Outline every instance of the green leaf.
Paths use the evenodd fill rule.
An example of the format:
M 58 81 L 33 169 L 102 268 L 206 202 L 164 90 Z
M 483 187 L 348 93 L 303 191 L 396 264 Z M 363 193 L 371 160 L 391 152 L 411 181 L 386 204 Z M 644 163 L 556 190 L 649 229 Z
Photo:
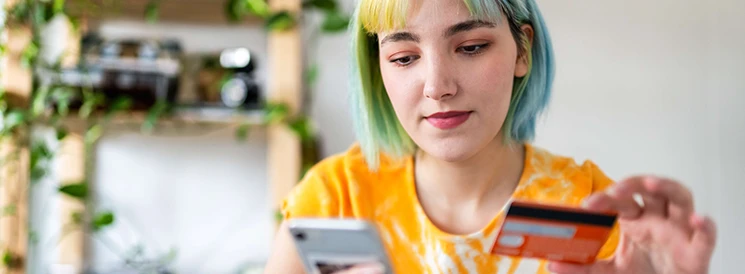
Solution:
M 78 113 L 80 118 L 87 119 L 92 113 L 95 108 L 96 107 L 94 103 L 90 102 L 84 102 L 80 108 Z
M 69 106 L 71 101 L 74 97 L 75 91 L 68 87 L 57 87 L 52 90 L 51 96 L 54 101 L 57 105 L 58 110 L 58 114 L 62 116 L 66 116 L 69 112 Z
M 56 130 L 56 136 L 57 140 L 63 140 L 69 133 L 67 129 L 63 127 L 57 127 Z
M 82 212 L 75 212 L 71 213 L 71 218 L 74 224 L 78 225 L 83 224 L 84 216 Z
M 227 0 L 225 7 L 225 14 L 229 22 L 237 22 L 241 20 L 244 16 L 246 12 L 247 6 L 246 0 Z
M 97 107 L 102 105 L 105 103 L 106 99 L 105 95 L 97 92 L 84 92 L 84 96 L 83 103 L 79 111 L 79 117 L 85 119 L 89 117 Z
M 35 230 L 30 230 L 29 232 L 28 239 L 31 244 L 38 244 L 39 240 L 38 232 L 34 231 Z
M 96 124 L 89 128 L 86 132 L 84 137 L 84 141 L 86 145 L 91 145 L 98 141 L 98 139 L 102 136 L 103 132 L 103 128 L 100 124 Z
M 311 7 L 316 8 L 327 11 L 336 11 L 337 7 L 337 5 L 336 1 L 332 0 L 309 0 L 303 2 L 303 8 L 309 8 Z
M 114 100 L 108 109 L 106 114 L 105 116 L 105 120 L 109 120 L 111 119 L 117 114 L 131 108 L 133 104 L 133 100 L 131 98 L 123 96 L 124 97 L 119 97 Z
M 17 206 L 13 204 L 9 205 L 4 206 L 2 212 L 2 216 L 12 216 L 16 214 L 17 210 Z
M 97 213 L 93 220 L 93 227 L 94 231 L 98 231 L 104 228 L 113 224 L 115 220 L 115 214 L 109 211 Z
M 307 68 L 305 75 L 307 84 L 312 87 L 316 82 L 318 78 L 319 74 L 319 68 L 317 64 L 314 64 Z
M 75 92 L 72 88 L 64 86 L 58 86 L 54 88 L 53 87 L 51 94 L 52 98 L 56 101 L 63 100 L 70 100 L 75 96 Z
M 32 153 L 31 157 L 38 157 L 38 159 L 50 159 L 54 156 L 51 150 L 47 145 L 47 144 L 41 141 L 37 142 L 35 142 L 32 148 Z
M 5 91 L 0 88 L 0 117 L 5 118 L 8 107 L 7 101 L 5 99 Z
M 270 15 L 270 9 L 266 1 L 264 0 L 244 0 L 248 9 L 249 12 L 257 16 L 264 18 Z
M 145 9 L 145 17 L 146 21 L 150 23 L 154 23 L 158 21 L 159 13 L 159 9 L 160 1 L 158 0 L 151 0 L 147 5 Z
M 42 179 L 46 176 L 46 172 L 47 173 L 45 168 L 40 166 L 36 166 L 32 168 L 30 172 L 30 179 L 32 183 L 35 183 Z
M 65 1 L 66 0 L 54 0 L 53 6 L 53 10 L 55 14 L 60 13 L 64 11 Z
M 52 19 L 56 14 L 54 10 L 53 3 L 51 3 L 51 0 L 43 0 L 44 4 L 44 5 L 39 8 L 35 9 L 35 10 L 38 14 L 37 13 L 37 18 L 35 18 L 37 24 L 41 26 L 46 24 L 52 20 Z
M 76 33 L 80 32 L 81 30 L 81 24 L 82 19 L 79 17 L 73 17 L 68 19 L 72 27 L 73 32 Z
M 30 153 L 30 178 L 33 184 L 37 182 L 44 177 L 48 173 L 44 164 L 45 163 L 53 158 L 53 154 L 47 145 L 43 142 L 33 142 Z
M 109 109 L 109 113 L 123 111 L 128 109 L 132 107 L 133 103 L 132 99 L 128 97 L 119 97 L 114 100 Z
M 64 194 L 69 196 L 75 198 L 82 200 L 86 199 L 88 194 L 88 190 L 87 183 L 83 182 L 81 183 L 71 184 L 65 185 L 59 188 L 59 191 Z
M 160 117 L 167 111 L 169 106 L 167 102 L 163 101 L 159 101 L 151 107 L 141 129 L 145 133 L 151 133 L 155 128 Z
M 288 125 L 293 132 L 298 135 L 301 141 L 309 141 L 313 139 L 312 130 L 312 126 L 310 120 L 304 117 L 291 122 Z
M 236 129 L 236 133 L 235 133 L 237 141 L 242 142 L 246 140 L 248 136 L 250 129 L 250 124 L 242 124 Z
M 168 265 L 174 262 L 178 257 L 178 251 L 175 247 L 171 247 L 167 253 L 161 256 L 161 257 L 158 261 L 163 265 Z
M 273 123 L 285 120 L 289 113 L 289 107 L 285 104 L 274 104 L 272 103 L 267 105 L 265 108 L 265 122 L 269 123 Z
M 346 30 L 348 26 L 350 21 L 349 17 L 338 12 L 327 12 L 324 20 L 321 27 L 324 32 L 331 33 L 341 32 Z
M 44 113 L 45 108 L 46 110 L 47 98 L 50 93 L 49 87 L 43 84 L 37 91 L 34 96 L 32 103 L 32 117 L 37 117 Z
M 266 22 L 265 28 L 270 31 L 284 31 L 290 29 L 295 26 L 295 20 L 293 16 L 289 12 L 285 11 L 281 11 L 271 15 Z
M 36 43 L 32 42 L 25 48 L 23 52 L 21 57 L 21 61 L 22 67 L 27 69 L 31 67 L 32 64 L 34 64 L 37 57 L 39 53 L 39 47 Z
M 12 18 L 16 20 L 20 20 L 25 21 L 29 16 L 30 7 L 29 6 L 29 1 L 20 1 L 15 5 L 14 5 L 12 9 L 9 13 L 10 13 Z
M 8 132 L 12 131 L 12 130 L 26 122 L 26 113 L 22 111 L 18 110 L 14 110 L 10 112 L 9 112 L 3 120 L 3 131 Z
M 9 250 L 5 250 L 3 256 L 3 265 L 8 268 L 9 268 L 13 265 L 14 257 L 10 252 Z

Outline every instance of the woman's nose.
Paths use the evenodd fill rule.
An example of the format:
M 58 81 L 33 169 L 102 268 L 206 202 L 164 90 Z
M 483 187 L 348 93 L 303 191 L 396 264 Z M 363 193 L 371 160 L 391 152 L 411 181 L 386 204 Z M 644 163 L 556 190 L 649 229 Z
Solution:
M 432 59 L 428 64 L 423 92 L 423 94 L 426 98 L 436 100 L 443 100 L 455 96 L 457 93 L 457 87 L 455 79 L 455 73 L 447 63 L 440 59 Z

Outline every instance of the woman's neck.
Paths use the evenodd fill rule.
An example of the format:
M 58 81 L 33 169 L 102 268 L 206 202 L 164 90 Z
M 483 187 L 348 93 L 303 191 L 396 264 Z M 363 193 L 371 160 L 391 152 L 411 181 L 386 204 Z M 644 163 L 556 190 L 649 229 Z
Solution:
M 480 211 L 485 205 L 490 204 L 490 209 L 497 202 L 505 202 L 512 194 L 521 176 L 524 164 L 525 150 L 522 144 L 505 145 L 498 136 L 481 151 L 468 159 L 458 162 L 449 162 L 434 158 L 421 150 L 417 151 L 415 158 L 415 171 L 417 190 L 420 196 L 437 197 L 443 207 L 457 207 L 466 212 Z

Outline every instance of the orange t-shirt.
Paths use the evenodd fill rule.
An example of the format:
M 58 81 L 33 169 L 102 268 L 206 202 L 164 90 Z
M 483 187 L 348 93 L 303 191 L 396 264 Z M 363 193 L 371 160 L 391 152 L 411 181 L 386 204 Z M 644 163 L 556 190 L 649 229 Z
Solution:
M 412 156 L 398 162 L 382 156 L 379 170 L 371 173 L 357 144 L 344 153 L 327 158 L 312 168 L 282 204 L 282 211 L 285 218 L 309 217 L 337 217 L 366 219 L 374 222 L 378 227 L 396 273 L 549 273 L 544 260 L 493 255 L 488 252 L 496 238 L 500 225 L 502 211 L 481 231 L 467 235 L 451 235 L 439 229 L 431 223 L 418 201 L 414 179 L 414 165 Z M 579 166 L 572 159 L 555 155 L 526 143 L 525 165 L 521 178 L 511 198 L 579 206 L 583 199 L 592 193 L 604 189 L 613 183 L 590 160 Z M 617 226 L 598 256 L 605 259 L 612 255 L 618 243 L 618 231 Z

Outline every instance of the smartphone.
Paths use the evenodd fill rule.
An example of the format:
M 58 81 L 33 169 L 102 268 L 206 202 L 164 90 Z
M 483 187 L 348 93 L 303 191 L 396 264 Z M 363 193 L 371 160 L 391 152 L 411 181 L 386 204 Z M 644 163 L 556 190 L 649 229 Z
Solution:
M 355 219 L 303 219 L 289 219 L 289 229 L 307 273 L 314 274 L 332 274 L 362 264 L 377 263 L 383 266 L 386 274 L 394 274 L 387 253 L 375 226 L 370 221 Z
M 530 201 L 513 200 L 508 205 L 507 211 L 496 239 L 491 250 L 491 254 L 545 259 L 555 261 L 583 264 L 588 264 L 595 261 L 599 251 L 608 239 L 617 220 L 617 212 L 597 212 L 569 206 L 543 204 Z

